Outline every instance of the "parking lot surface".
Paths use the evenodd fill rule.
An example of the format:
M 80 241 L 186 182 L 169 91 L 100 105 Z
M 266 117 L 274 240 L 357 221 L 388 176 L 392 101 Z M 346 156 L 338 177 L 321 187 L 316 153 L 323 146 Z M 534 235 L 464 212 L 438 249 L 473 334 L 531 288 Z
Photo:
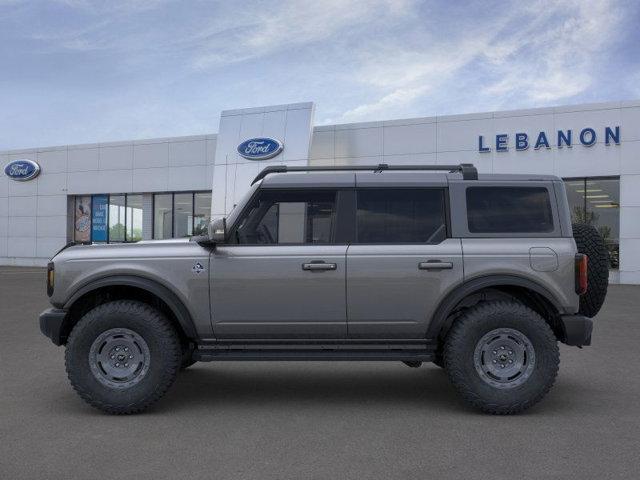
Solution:
M 612 286 L 605 306 L 596 320 L 593 346 L 580 349 L 561 346 L 561 371 L 551 392 L 541 403 L 524 414 L 510 417 L 487 416 L 468 409 L 447 381 L 444 371 L 429 364 L 413 370 L 399 363 L 332 362 L 288 363 L 241 362 L 197 364 L 181 374 L 169 393 L 149 412 L 135 416 L 109 416 L 92 409 L 79 399 L 68 384 L 64 368 L 64 352 L 39 333 L 36 316 L 47 306 L 42 269 L 0 267 L 0 479 L 106 478 L 141 479 L 387 479 L 397 478 L 518 479 L 566 478 L 577 479 L 628 479 L 640 477 L 640 286 Z

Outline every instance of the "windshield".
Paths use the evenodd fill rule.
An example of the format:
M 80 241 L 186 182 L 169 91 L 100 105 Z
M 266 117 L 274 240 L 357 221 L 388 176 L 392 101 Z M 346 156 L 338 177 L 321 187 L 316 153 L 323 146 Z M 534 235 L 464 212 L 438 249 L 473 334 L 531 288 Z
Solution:
M 232 226 L 233 226 L 242 210 L 242 206 L 246 204 L 256 191 L 259 187 L 262 182 L 257 182 L 249 188 L 249 189 L 242 197 L 233 207 L 229 214 L 227 216 L 226 227 L 228 231 Z

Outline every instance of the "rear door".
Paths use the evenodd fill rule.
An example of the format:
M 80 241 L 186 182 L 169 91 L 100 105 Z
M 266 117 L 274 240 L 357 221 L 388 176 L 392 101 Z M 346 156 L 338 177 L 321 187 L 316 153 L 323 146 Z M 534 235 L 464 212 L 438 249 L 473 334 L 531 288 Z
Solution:
M 348 336 L 352 338 L 423 338 L 432 315 L 444 293 L 463 279 L 461 240 L 449 238 L 447 207 L 447 189 L 443 186 L 432 187 L 392 188 L 357 188 L 356 193 L 356 225 L 355 240 L 349 247 L 347 255 Z

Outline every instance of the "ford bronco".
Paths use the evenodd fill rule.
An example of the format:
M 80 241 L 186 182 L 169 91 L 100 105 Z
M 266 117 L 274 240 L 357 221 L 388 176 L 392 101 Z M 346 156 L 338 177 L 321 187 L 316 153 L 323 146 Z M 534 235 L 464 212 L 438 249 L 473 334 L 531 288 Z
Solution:
M 106 412 L 123 414 L 143 411 L 163 396 L 181 370 L 198 361 L 317 360 L 398 361 L 415 368 L 428 361 L 444 368 L 454 387 L 470 405 L 490 414 L 518 413 L 537 403 L 552 387 L 559 367 L 559 342 L 580 347 L 591 344 L 592 320 L 604 302 L 608 280 L 608 254 L 600 234 L 588 225 L 572 225 L 564 184 L 557 176 L 478 174 L 473 165 L 380 166 L 304 167 L 270 166 L 257 175 L 246 195 L 226 218 L 213 219 L 204 237 L 119 244 L 69 245 L 51 259 L 47 271 L 47 291 L 53 307 L 40 314 L 40 330 L 57 345 L 66 345 L 66 369 L 72 386 L 86 402 Z

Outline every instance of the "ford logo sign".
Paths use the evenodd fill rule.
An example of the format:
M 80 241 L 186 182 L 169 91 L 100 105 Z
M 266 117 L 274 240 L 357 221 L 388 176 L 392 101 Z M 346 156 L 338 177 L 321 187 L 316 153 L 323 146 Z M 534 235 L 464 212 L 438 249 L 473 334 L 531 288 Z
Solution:
M 4 171 L 7 176 L 13 180 L 20 181 L 27 181 L 37 177 L 40 172 L 40 168 L 39 164 L 31 160 L 25 159 L 15 160 L 6 165 Z
M 250 160 L 263 160 L 275 157 L 283 150 L 283 145 L 280 141 L 270 138 L 252 138 L 241 143 L 237 148 L 238 153 L 243 157 Z

